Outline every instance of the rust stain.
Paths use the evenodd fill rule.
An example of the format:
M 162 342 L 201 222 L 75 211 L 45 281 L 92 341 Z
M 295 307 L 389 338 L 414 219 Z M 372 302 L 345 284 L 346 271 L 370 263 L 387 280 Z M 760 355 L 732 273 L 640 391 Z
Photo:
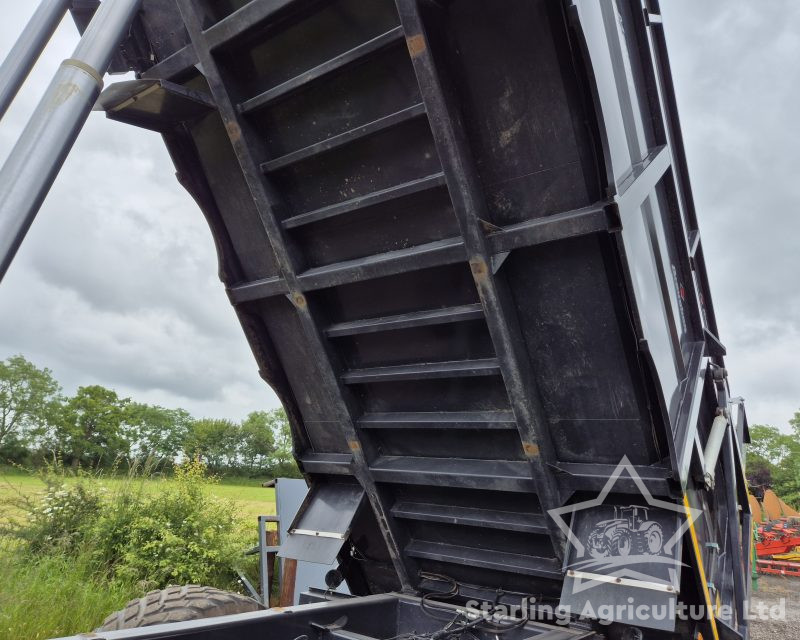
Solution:
M 538 458 L 540 454 L 539 446 L 537 444 L 528 442 L 523 442 L 523 448 L 526 456 L 533 458 Z
M 306 299 L 304 295 L 300 293 L 295 293 L 291 295 L 292 302 L 299 308 L 302 309 L 306 307 L 307 303 Z
M 424 36 L 420 34 L 407 37 L 407 44 L 409 52 L 412 58 L 416 58 L 425 52 L 427 47 Z
M 350 440 L 352 441 L 348 441 L 348 445 L 352 452 L 357 452 L 361 450 L 361 446 L 359 442 L 354 440 Z
M 479 218 L 478 222 L 485 234 L 490 234 L 502 231 L 502 228 L 486 220 L 480 219 Z
M 241 129 L 239 125 L 234 121 L 225 122 L 225 126 L 230 139 L 232 142 L 236 142 L 240 140 L 242 135 Z
M 486 263 L 481 257 L 477 257 L 470 260 L 470 265 L 474 278 L 478 284 L 480 284 L 486 281 L 488 277 L 488 268 Z

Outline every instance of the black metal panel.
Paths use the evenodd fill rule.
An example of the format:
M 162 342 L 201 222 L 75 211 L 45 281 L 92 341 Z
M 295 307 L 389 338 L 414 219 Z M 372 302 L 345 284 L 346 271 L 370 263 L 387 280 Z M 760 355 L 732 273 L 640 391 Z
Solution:
M 109 118 L 144 128 L 162 132 L 173 130 L 180 124 L 199 120 L 216 107 L 209 95 L 203 92 L 187 89 L 179 85 L 163 80 L 135 80 L 113 84 L 104 92 L 93 109 L 106 112 Z
M 289 527 L 286 539 L 282 541 L 278 555 L 283 558 L 292 558 L 332 566 L 350 534 L 352 523 L 364 500 L 364 490 L 357 485 L 328 483 L 313 487 L 300 507 L 294 520 Z

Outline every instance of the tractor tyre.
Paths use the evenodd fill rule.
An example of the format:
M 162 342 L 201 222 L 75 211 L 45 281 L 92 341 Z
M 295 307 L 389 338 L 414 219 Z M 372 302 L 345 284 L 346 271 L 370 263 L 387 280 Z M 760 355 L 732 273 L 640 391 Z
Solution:
M 608 557 L 610 554 L 609 544 L 603 530 L 598 529 L 591 532 L 588 541 L 589 554 L 596 559 L 600 559 Z
M 615 534 L 611 541 L 611 548 L 613 555 L 623 557 L 631 555 L 633 544 L 633 539 L 629 532 L 625 530 L 621 530 Z
M 658 555 L 663 551 L 664 539 L 663 530 L 660 524 L 656 522 L 644 522 L 640 531 L 643 535 L 645 552 L 651 555 Z
M 253 599 L 242 595 L 213 588 L 196 585 L 170 586 L 165 589 L 148 592 L 143 598 L 130 601 L 125 608 L 108 616 L 96 631 L 110 631 L 143 627 L 159 624 L 188 621 L 260 610 L 264 608 L 260 603 Z

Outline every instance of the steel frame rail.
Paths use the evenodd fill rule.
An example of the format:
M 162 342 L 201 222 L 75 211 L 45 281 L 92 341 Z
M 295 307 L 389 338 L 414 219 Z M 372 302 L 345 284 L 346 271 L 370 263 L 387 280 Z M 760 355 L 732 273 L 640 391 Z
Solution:
M 0 68 L 0 119 L 4 115 L 40 56 L 71 4 L 71 0 L 42 0 L 42 1 Z
M 539 391 L 506 283 L 493 267 L 490 246 L 480 222 L 488 218 L 485 200 L 465 134 L 459 125 L 461 119 L 441 68 L 435 61 L 418 0 L 395 0 L 423 100 L 427 107 L 431 128 L 463 239 L 474 281 L 480 297 L 489 330 L 500 364 L 503 379 L 516 420 L 521 442 L 543 511 L 548 511 L 562 506 L 559 488 L 546 466 L 557 461 Z M 557 559 L 563 559 L 566 539 L 554 520 L 547 518 L 548 530 Z

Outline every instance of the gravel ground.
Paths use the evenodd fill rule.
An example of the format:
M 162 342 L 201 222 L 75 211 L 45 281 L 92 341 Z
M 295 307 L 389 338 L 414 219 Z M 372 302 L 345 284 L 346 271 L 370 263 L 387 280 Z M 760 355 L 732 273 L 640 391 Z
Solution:
M 800 640 L 800 578 L 760 575 L 758 581 L 758 589 L 752 593 L 750 605 L 751 616 L 750 627 L 750 639 L 755 640 Z M 759 619 L 759 606 L 762 613 L 766 613 L 771 607 L 776 612 L 780 606 L 783 599 L 785 599 L 785 614 L 783 619 L 776 620 L 770 619 Z

